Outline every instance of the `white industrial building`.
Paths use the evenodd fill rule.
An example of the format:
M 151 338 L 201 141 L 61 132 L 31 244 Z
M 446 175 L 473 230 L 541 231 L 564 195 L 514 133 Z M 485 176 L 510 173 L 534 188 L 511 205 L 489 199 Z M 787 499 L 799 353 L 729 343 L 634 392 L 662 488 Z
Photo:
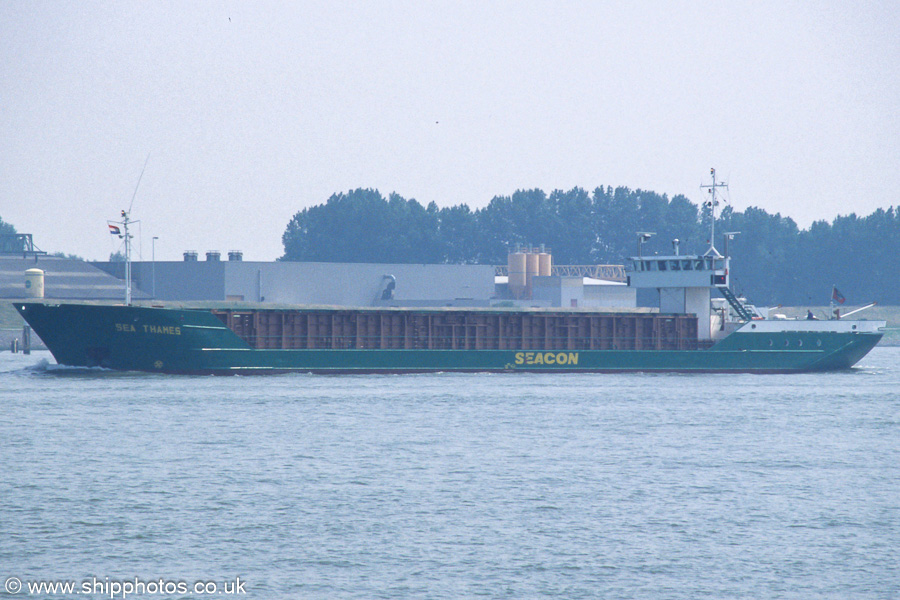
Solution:
M 135 284 L 140 290 L 159 300 L 183 301 L 208 300 L 352 306 L 402 305 L 407 306 L 468 306 L 487 305 L 494 294 L 493 265 L 439 265 L 294 262 L 246 262 L 238 260 L 222 261 L 216 260 L 182 262 L 134 262 L 132 268 Z M 119 263 L 103 263 L 97 265 L 123 278 L 124 267 Z
M 132 267 L 135 288 L 150 297 L 165 301 L 240 301 L 288 304 L 310 304 L 344 306 L 488 306 L 498 304 L 543 307 L 635 307 L 635 291 L 626 285 L 622 268 L 606 278 L 598 276 L 597 266 L 553 268 L 549 252 L 517 249 L 510 257 L 508 266 L 441 264 L 390 264 L 299 262 L 244 262 L 240 252 L 228 252 L 229 260 L 221 260 L 219 252 L 208 252 L 205 260 L 197 260 L 196 252 L 185 252 L 185 261 L 135 262 Z M 113 262 L 94 264 L 116 277 L 124 278 L 124 264 Z
M 197 252 L 186 252 L 183 261 L 132 261 L 132 296 L 136 300 L 183 301 L 223 301 L 345 306 L 512 306 L 582 308 L 626 308 L 636 306 L 635 290 L 626 284 L 622 266 L 553 266 L 551 254 L 543 248 L 517 248 L 509 256 L 508 265 L 328 263 L 320 262 L 243 262 L 241 252 L 228 252 L 228 260 L 220 260 L 220 252 L 207 252 L 205 260 L 197 260 Z M 87 262 L 46 255 L 29 247 L 30 251 L 0 252 L 0 298 L 24 298 L 36 290 L 28 289 L 25 272 L 39 273 L 43 297 L 64 300 L 125 300 L 125 262 Z

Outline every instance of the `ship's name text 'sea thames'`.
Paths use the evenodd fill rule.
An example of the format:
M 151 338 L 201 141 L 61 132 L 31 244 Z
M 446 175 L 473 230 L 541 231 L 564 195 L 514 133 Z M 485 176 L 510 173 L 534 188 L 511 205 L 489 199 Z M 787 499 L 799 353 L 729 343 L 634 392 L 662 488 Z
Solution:
M 161 326 L 145 324 L 139 327 L 143 332 L 143 333 L 181 336 L 181 328 L 177 326 Z M 139 329 L 135 327 L 135 325 L 127 323 L 116 323 L 115 326 L 117 332 L 136 333 Z
M 570 353 L 558 352 L 517 352 L 515 355 L 515 364 L 520 365 L 524 364 L 529 365 L 542 364 L 573 365 L 577 365 L 579 357 L 578 353 L 568 352 Z

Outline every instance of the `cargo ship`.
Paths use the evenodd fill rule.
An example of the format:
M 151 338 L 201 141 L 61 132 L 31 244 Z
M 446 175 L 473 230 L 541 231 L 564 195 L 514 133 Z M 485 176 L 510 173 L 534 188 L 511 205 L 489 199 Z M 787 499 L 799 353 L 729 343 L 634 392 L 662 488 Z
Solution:
M 15 302 L 15 307 L 62 365 L 174 374 L 351 373 L 486 372 L 655 372 L 790 373 L 838 370 L 852 367 L 880 341 L 886 322 L 840 318 L 791 320 L 751 306 L 731 292 L 729 257 L 718 252 L 712 242 L 704 255 L 681 255 L 675 239 L 671 256 L 642 256 L 642 244 L 651 234 L 638 232 L 638 255 L 629 259 L 627 286 L 655 290 L 658 307 L 613 309 L 508 307 L 458 308 L 283 306 L 261 303 L 219 303 L 206 306 L 136 305 L 131 300 L 129 215 L 122 210 L 126 261 L 125 304 Z M 714 211 L 717 185 L 713 169 L 712 206 Z
M 653 312 L 598 312 L 587 310 L 524 309 L 436 309 L 312 307 L 273 307 L 187 308 L 71 303 L 19 302 L 15 306 L 61 365 L 180 374 L 250 374 L 296 372 L 329 373 L 502 372 L 719 372 L 790 373 L 849 369 L 874 347 L 881 338 L 884 322 L 843 320 L 775 320 L 750 318 L 719 339 L 702 339 L 697 315 Z

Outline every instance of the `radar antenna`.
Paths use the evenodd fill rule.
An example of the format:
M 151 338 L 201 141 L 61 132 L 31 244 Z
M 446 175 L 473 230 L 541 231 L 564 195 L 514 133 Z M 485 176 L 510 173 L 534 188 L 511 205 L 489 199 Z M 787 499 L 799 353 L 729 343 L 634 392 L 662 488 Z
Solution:
M 707 189 L 710 195 L 710 199 L 704 205 L 710 208 L 710 246 L 703 256 L 721 256 L 714 246 L 715 232 L 716 208 L 718 204 L 716 197 L 716 192 L 717 188 L 728 188 L 727 182 L 716 182 L 716 172 L 715 168 L 710 169 L 712 184 L 708 185 L 701 185 L 701 189 Z

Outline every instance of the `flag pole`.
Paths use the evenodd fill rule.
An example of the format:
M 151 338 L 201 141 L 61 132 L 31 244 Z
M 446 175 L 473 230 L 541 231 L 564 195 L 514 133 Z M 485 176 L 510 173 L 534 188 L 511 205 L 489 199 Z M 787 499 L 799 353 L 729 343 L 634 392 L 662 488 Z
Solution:
M 832 318 L 835 320 L 840 320 L 840 307 L 835 308 L 835 301 L 839 304 L 844 304 L 845 299 L 841 293 L 837 289 L 835 284 L 833 284 L 831 299 L 830 305 L 832 313 Z
M 837 286 L 833 285 L 831 297 L 830 295 L 830 304 L 829 319 L 833 320 L 834 318 L 834 292 Z
M 132 287 L 131 264 L 131 247 L 130 240 L 131 236 L 129 232 L 129 215 L 126 211 L 122 210 L 123 223 L 125 243 L 125 272 L 126 286 L 125 290 L 126 294 L 125 299 L 125 304 L 130 307 L 132 303 Z

